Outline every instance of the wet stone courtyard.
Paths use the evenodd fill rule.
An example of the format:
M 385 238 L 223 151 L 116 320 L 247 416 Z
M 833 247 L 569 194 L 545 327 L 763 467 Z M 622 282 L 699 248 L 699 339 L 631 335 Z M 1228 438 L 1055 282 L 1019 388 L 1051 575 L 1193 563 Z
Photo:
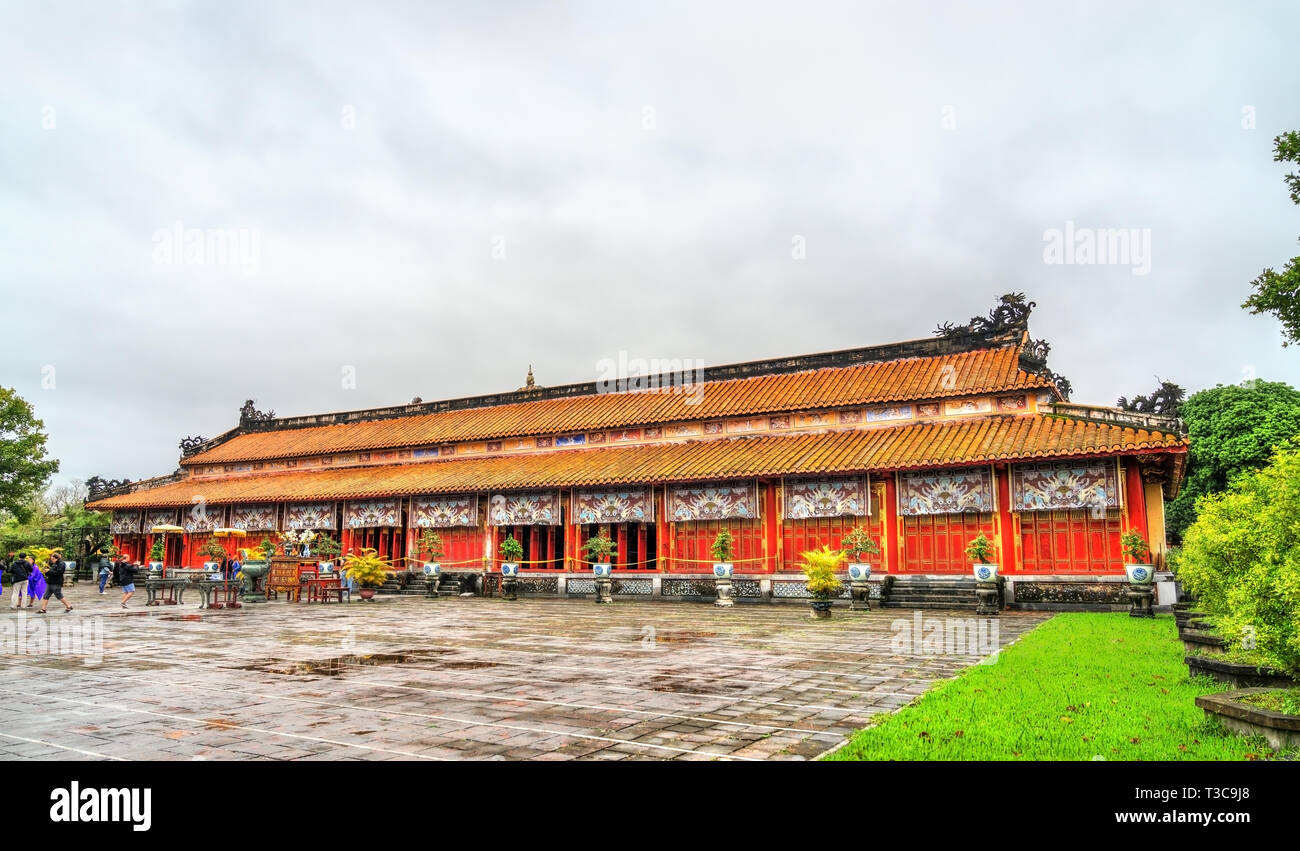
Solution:
M 137 599 L 127 611 L 85 584 L 68 590 L 76 611 L 65 615 L 54 600 L 46 616 L 0 608 L 0 712 L 0 757 L 7 759 L 232 759 L 429 760 L 812 759 L 835 747 L 877 713 L 891 712 L 982 657 L 961 647 L 940 650 L 908 635 L 921 615 L 907 610 L 853 612 L 837 607 L 831 621 L 813 621 L 804 605 L 741 605 L 725 611 L 706 604 L 622 602 L 599 607 L 588 600 L 451 598 L 432 601 L 411 597 L 328 605 L 273 602 L 233 610 L 199 611 L 196 605 L 147 608 Z M 996 644 L 1005 647 L 1048 615 L 1005 613 L 996 622 Z M 971 618 L 967 613 L 926 611 L 926 631 L 935 620 Z

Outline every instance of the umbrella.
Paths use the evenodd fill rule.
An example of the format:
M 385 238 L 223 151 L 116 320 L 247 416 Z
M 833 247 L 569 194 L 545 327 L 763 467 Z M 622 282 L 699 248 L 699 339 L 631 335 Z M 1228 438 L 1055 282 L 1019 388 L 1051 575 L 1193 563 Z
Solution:
M 163 534 L 164 560 L 165 563 L 166 545 L 166 538 L 167 534 L 174 532 L 184 533 L 185 530 L 179 526 L 168 524 L 153 525 L 150 530 L 151 534 Z
M 235 528 L 218 528 L 213 530 L 212 536 L 217 538 L 230 537 L 246 537 L 248 533 L 244 530 Z

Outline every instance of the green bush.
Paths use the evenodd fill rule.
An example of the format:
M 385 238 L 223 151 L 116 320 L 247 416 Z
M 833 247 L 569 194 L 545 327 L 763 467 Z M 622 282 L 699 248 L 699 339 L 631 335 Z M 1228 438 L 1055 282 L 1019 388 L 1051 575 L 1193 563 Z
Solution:
M 1255 650 L 1270 664 L 1300 677 L 1300 448 L 1293 446 L 1277 450 L 1270 465 L 1235 479 L 1227 492 L 1207 496 L 1197 503 L 1198 518 L 1187 530 L 1177 562 L 1178 574 L 1187 589 L 1197 596 L 1199 608 L 1214 617 L 1224 638 L 1232 648 Z

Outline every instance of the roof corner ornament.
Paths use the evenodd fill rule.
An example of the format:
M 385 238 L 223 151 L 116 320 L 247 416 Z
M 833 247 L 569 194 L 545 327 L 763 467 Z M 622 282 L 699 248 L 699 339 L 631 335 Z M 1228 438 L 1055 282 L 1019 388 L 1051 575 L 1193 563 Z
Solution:
M 965 334 L 991 335 L 1014 329 L 1027 330 L 1028 318 L 1037 303 L 1026 300 L 1025 294 L 1012 292 L 1001 296 L 996 307 L 990 311 L 987 317 L 979 316 L 973 317 L 966 325 L 955 325 L 949 322 L 939 325 L 934 333 L 942 338 Z
M 188 457 L 196 453 L 203 444 L 207 443 L 208 439 L 201 436 L 194 436 L 184 438 L 180 441 L 179 446 L 183 457 Z
M 525 385 L 518 389 L 519 391 L 524 392 L 538 389 L 533 372 L 531 363 L 529 365 Z
M 261 412 L 254 407 L 254 400 L 248 399 L 240 410 L 240 423 L 243 424 L 257 422 L 265 422 L 275 419 L 275 411 Z

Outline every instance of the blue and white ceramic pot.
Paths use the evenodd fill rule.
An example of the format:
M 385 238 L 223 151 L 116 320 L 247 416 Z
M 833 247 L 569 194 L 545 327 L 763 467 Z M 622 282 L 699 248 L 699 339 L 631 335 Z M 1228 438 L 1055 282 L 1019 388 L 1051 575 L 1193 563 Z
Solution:
M 732 578 L 734 569 L 733 563 L 715 563 L 713 566 L 713 575 L 717 578 Z
M 1153 579 L 1153 573 L 1151 567 L 1145 564 L 1124 564 L 1125 570 L 1129 583 L 1136 585 L 1148 585 L 1152 583 Z
M 975 579 L 979 582 L 994 582 L 997 580 L 999 565 L 995 563 L 976 563 L 972 565 L 972 571 Z
M 596 577 L 610 577 L 612 570 L 612 563 L 593 563 L 592 566 L 593 575 Z
M 517 577 L 519 572 L 520 565 L 517 563 L 501 563 L 501 574 L 505 577 Z
M 871 565 L 867 563 L 850 563 L 848 566 L 848 576 L 851 581 L 866 581 L 871 576 Z
M 425 576 L 430 577 L 439 576 L 441 568 L 440 563 L 432 562 L 423 563 L 423 572 Z

